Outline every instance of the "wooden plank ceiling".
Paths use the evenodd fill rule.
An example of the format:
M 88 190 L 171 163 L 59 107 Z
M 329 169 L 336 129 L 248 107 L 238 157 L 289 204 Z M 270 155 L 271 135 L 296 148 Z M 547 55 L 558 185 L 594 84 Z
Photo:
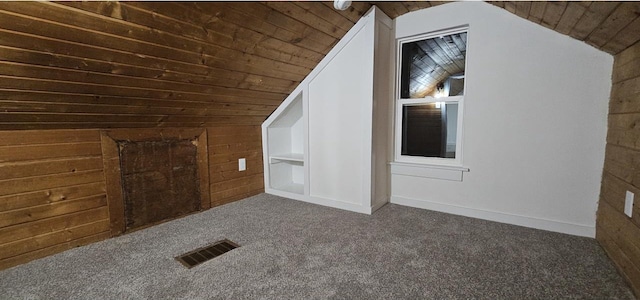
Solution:
M 0 129 L 95 128 L 128 127 L 189 127 L 227 125 L 259 125 L 371 6 L 373 2 L 356 2 L 346 11 L 335 11 L 330 2 L 0 2 Z M 615 55 L 640 39 L 640 2 L 494 2 L 493 4 L 524 18 L 580 40 Z M 374 2 L 392 19 L 408 12 L 445 3 L 446 2 Z

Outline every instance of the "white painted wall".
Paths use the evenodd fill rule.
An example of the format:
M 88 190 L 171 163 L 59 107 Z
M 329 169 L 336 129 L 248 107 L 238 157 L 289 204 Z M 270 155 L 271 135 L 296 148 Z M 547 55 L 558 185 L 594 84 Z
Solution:
M 369 175 L 362 170 L 366 167 L 370 170 L 369 163 L 371 155 L 371 118 L 373 91 L 372 87 L 373 73 L 373 39 L 364 27 L 309 83 L 309 148 L 310 196 L 361 205 L 365 198 L 369 200 L 363 189 L 363 182 Z
M 301 116 L 291 127 L 291 153 L 304 153 L 304 124 L 303 119 Z M 305 178 L 304 172 L 304 168 L 302 164 L 292 164 L 291 169 L 292 175 L 292 182 L 299 184 L 305 184 L 304 178 Z
M 373 115 L 372 138 L 371 173 L 371 191 L 372 195 L 371 204 L 372 212 L 389 202 L 390 194 L 390 172 L 389 163 L 393 154 L 393 128 L 389 125 L 393 124 L 393 114 L 394 100 L 393 93 L 395 80 L 393 74 L 395 65 L 394 48 L 394 33 L 392 20 L 382 13 L 376 13 L 374 53 L 374 63 L 375 67 L 373 77 Z
M 463 165 L 471 169 L 460 182 L 392 174 L 392 202 L 549 230 L 594 237 L 595 217 L 603 164 L 607 121 L 607 105 L 609 96 L 613 57 L 580 42 L 525 20 L 503 10 L 482 2 L 456 2 L 406 14 L 396 19 L 396 38 L 399 38 L 469 24 L 464 117 Z
M 304 130 L 302 117 L 300 117 L 291 127 L 291 152 L 294 153 L 304 153 L 304 134 L 303 130 Z

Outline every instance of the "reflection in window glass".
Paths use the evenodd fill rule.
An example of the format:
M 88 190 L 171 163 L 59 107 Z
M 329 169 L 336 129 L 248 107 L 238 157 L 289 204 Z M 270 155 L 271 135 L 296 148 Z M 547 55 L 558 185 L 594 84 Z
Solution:
M 435 102 L 415 105 L 404 105 L 402 119 L 402 137 L 401 154 L 411 156 L 435 157 L 444 158 L 455 158 L 456 152 L 456 143 L 458 107 L 458 103 Z
M 401 47 L 400 94 L 402 99 L 431 97 L 438 98 L 452 96 L 460 96 L 464 94 L 464 83 L 467 40 L 467 31 L 446 35 L 438 37 L 403 43 Z

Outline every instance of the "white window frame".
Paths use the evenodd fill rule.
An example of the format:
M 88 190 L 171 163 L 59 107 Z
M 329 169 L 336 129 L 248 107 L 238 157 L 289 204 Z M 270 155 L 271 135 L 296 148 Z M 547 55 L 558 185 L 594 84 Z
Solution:
M 466 170 L 462 165 L 463 159 L 463 136 L 464 96 L 453 96 L 437 98 L 432 97 L 420 98 L 401 98 L 400 85 L 401 87 L 402 47 L 403 44 L 462 32 L 467 32 L 467 53 L 469 48 L 469 27 L 465 26 L 452 29 L 443 30 L 400 39 L 397 40 L 396 55 L 396 66 L 395 121 L 395 137 L 394 154 L 395 163 L 417 164 L 421 165 Z M 426 157 L 401 155 L 402 139 L 403 107 L 406 105 L 425 105 L 438 102 L 457 102 L 458 104 L 455 158 Z M 464 94 L 467 94 L 467 81 L 465 77 L 464 84 Z M 467 73 L 467 67 L 468 59 L 465 59 L 465 76 Z
M 453 96 L 449 97 L 416 99 L 402 99 L 397 101 L 396 112 L 396 126 L 395 153 L 396 153 L 395 162 L 435 165 L 462 166 L 462 153 L 461 149 L 462 137 L 462 130 L 461 121 L 463 96 Z M 457 125 L 456 138 L 456 151 L 455 158 L 428 157 L 401 155 L 402 139 L 403 107 L 408 106 L 427 105 L 437 102 L 443 103 L 440 105 L 445 105 L 447 102 L 452 103 L 458 103 Z

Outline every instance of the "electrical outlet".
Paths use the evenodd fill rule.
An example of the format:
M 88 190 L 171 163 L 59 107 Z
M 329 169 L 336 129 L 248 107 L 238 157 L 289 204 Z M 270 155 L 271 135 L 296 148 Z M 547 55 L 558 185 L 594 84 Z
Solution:
M 246 159 L 244 158 L 240 158 L 238 161 L 238 165 L 239 171 L 245 171 L 246 169 Z
M 628 217 L 632 217 L 633 206 L 634 200 L 634 193 L 630 191 L 626 191 L 625 203 L 624 212 Z

